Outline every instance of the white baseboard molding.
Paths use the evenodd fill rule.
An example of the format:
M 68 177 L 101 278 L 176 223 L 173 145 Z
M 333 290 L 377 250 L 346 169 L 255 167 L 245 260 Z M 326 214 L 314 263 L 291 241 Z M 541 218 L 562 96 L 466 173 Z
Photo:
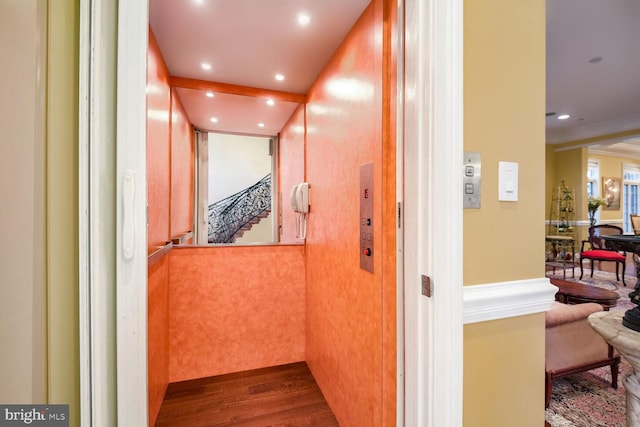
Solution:
M 502 319 L 548 311 L 553 301 L 558 288 L 550 283 L 549 278 L 540 278 L 467 286 L 463 287 L 463 323 L 467 324 Z

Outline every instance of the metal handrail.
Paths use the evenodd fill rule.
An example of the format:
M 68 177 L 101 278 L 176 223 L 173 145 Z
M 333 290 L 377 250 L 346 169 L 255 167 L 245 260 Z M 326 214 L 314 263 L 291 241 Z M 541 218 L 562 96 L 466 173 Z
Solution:
M 241 235 L 241 231 L 247 224 L 255 223 L 255 220 L 264 217 L 271 209 L 271 174 L 268 174 L 255 184 L 245 189 L 212 204 L 208 208 L 208 239 L 209 243 L 232 243 Z

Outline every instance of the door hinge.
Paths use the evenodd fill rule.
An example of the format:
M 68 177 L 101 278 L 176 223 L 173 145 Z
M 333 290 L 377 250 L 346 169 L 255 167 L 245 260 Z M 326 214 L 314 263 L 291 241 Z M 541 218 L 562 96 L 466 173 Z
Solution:
M 398 202 L 397 207 L 397 223 L 399 230 L 402 226 L 401 225 L 402 223 L 401 221 L 402 217 L 402 206 L 401 202 Z
M 432 293 L 432 286 L 430 277 L 422 274 L 421 278 L 422 290 L 422 294 L 428 297 L 431 297 Z

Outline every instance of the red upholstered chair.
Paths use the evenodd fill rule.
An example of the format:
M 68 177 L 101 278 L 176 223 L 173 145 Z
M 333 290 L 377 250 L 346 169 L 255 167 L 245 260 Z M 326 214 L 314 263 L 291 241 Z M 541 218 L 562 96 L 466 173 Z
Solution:
M 589 227 L 589 236 L 588 240 L 583 240 L 580 255 L 580 280 L 583 276 L 583 262 L 586 258 L 591 261 L 591 277 L 593 277 L 594 261 L 607 261 L 616 263 L 616 279 L 620 281 L 619 270 L 619 265 L 622 264 L 622 281 L 624 286 L 626 286 L 624 279 L 626 264 L 626 253 L 622 253 L 605 248 L 605 241 L 601 236 L 612 235 L 622 235 L 624 230 L 620 227 L 612 225 L 596 225 Z M 589 249 L 585 251 L 585 244 L 589 244 Z

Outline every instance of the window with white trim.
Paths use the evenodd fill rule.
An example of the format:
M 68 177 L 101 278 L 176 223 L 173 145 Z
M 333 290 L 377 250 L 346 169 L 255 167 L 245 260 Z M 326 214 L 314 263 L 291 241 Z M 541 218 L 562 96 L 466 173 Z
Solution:
M 275 190 L 277 187 L 277 137 L 240 135 L 228 133 L 220 133 L 197 130 L 198 146 L 196 157 L 196 216 L 195 221 L 196 245 L 232 243 L 243 245 L 265 243 L 273 243 L 278 241 L 276 212 L 279 212 Z
M 640 185 L 640 165 L 632 164 L 625 164 L 623 168 L 623 227 L 625 232 L 632 233 L 634 232 L 632 225 L 630 223 L 629 214 L 638 214 L 638 188 Z
M 587 181 L 587 197 L 599 197 L 599 188 L 598 184 L 599 180 L 599 162 L 594 160 L 588 160 Z
M 596 160 L 588 160 L 587 179 L 587 197 L 599 197 L 600 192 L 599 189 L 600 174 L 599 169 L 599 162 Z M 596 224 L 600 219 L 600 209 L 598 209 L 595 214 Z

